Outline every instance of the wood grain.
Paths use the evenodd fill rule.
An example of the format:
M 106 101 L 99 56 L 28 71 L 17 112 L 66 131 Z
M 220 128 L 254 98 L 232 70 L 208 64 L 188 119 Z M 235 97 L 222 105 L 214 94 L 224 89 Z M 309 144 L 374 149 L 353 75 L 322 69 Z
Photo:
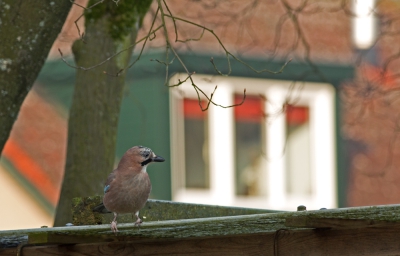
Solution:
M 116 255 L 120 256 L 131 255 L 242 255 L 273 255 L 286 256 L 305 255 L 309 256 L 318 255 L 374 255 L 400 255 L 399 231 L 397 227 L 387 227 L 383 228 L 363 228 L 346 230 L 340 229 L 331 229 L 283 230 L 273 233 L 236 236 L 181 239 L 148 239 L 125 242 L 95 243 L 90 244 L 29 246 L 23 248 L 23 255 L 69 255 L 73 256 L 90 255 Z M 4 255 L 15 255 L 15 249 L 7 249 L 0 252 Z
M 119 224 L 120 232 L 115 236 L 110 230 L 110 225 L 98 225 L 6 231 L 0 231 L 0 241 L 15 241 L 10 238 L 22 237 L 30 244 L 23 248 L 23 255 L 201 255 L 324 255 L 400 255 L 400 244 L 399 240 L 400 226 L 400 205 L 367 207 L 316 211 L 274 213 L 193 219 L 144 222 L 141 227 L 137 227 L 132 224 Z M 1 249 L 0 255 L 16 255 L 16 248 Z

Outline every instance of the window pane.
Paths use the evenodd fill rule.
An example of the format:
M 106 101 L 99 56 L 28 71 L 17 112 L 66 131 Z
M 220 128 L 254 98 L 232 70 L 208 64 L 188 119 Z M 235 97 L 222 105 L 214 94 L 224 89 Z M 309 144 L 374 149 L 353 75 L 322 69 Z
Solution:
M 288 105 L 286 113 L 286 123 L 287 139 L 285 152 L 286 154 L 286 170 L 287 168 L 286 183 L 287 193 L 300 196 L 305 195 L 311 195 L 311 185 L 310 142 L 309 107 L 295 106 Z
M 203 112 L 199 107 L 198 100 L 184 99 L 184 124 L 185 156 L 185 180 L 187 188 L 209 188 L 209 176 L 208 153 L 207 136 L 208 131 L 207 124 L 207 111 Z M 204 101 L 201 105 L 205 106 Z
M 235 156 L 236 178 L 236 194 L 238 195 L 255 196 L 266 195 L 266 172 L 265 157 L 263 151 L 263 144 L 264 140 L 263 127 L 263 100 L 258 96 L 247 95 L 245 102 L 241 105 L 234 108 L 235 118 Z M 235 104 L 240 103 L 242 100 L 243 95 L 235 95 Z

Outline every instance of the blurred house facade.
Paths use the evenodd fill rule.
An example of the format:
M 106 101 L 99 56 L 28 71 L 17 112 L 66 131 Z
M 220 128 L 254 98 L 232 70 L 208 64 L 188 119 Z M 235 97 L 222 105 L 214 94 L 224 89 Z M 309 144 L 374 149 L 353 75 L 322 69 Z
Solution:
M 197 73 L 191 76 L 199 88 L 209 95 L 216 89 L 213 101 L 224 106 L 241 103 L 246 89 L 246 101 L 236 108 L 222 108 L 211 105 L 208 111 L 202 112 L 198 104 L 207 105 L 207 98 L 199 97 L 189 81 L 171 89 L 165 86 L 165 66 L 147 60 L 166 58 L 157 48 L 162 42 L 153 42 L 135 66 L 128 71 L 126 86 L 118 131 L 116 162 L 130 146 L 141 144 L 148 146 L 168 160 L 169 165 L 152 166 L 149 170 L 153 185 L 152 198 L 189 202 L 287 210 L 295 210 L 300 203 L 311 209 L 390 203 L 399 202 L 400 198 L 393 195 L 400 187 L 392 182 L 398 178 L 394 168 L 388 169 L 384 176 L 372 176 L 366 169 L 384 166 L 381 159 L 386 157 L 374 149 L 389 147 L 388 135 L 379 141 L 378 135 L 368 133 L 368 129 L 379 130 L 379 125 L 368 116 L 354 125 L 349 121 L 359 117 L 357 110 L 366 107 L 355 84 L 373 83 L 380 88 L 395 87 L 395 79 L 380 80 L 383 69 L 378 66 L 381 57 L 390 57 L 393 51 L 388 38 L 374 46 L 377 21 L 368 20 L 370 7 L 365 7 L 360 26 L 350 13 L 359 8 L 350 4 L 342 7 L 338 1 L 326 1 L 296 6 L 297 2 L 276 1 L 264 4 L 253 2 L 231 1 L 213 6 L 205 3 L 190 2 L 196 13 L 186 13 L 179 1 L 167 1 L 173 13 L 214 29 L 226 48 L 256 69 L 280 70 L 287 60 L 293 59 L 281 74 L 257 73 L 238 62 L 230 60 L 231 75 L 227 77 L 218 76 L 210 61 L 210 57 L 223 73 L 230 72 L 224 53 L 215 38 L 206 33 L 202 41 L 188 44 L 174 44 L 188 69 Z M 77 36 L 74 22 L 82 10 L 75 6 L 51 52 L 48 60 L 25 102 L 2 155 L 0 166 L 0 185 L 16 192 L 0 196 L 11 206 L 6 217 L 0 216 L 0 229 L 5 229 L 51 225 L 60 189 L 65 159 L 68 109 L 71 104 L 75 73 L 59 59 L 56 48 L 61 48 L 65 54 Z M 170 86 L 186 79 L 185 71 L 176 60 L 169 66 Z M 382 21 L 391 17 L 393 8 L 400 8 L 394 1 L 381 1 L 378 5 Z M 182 38 L 196 37 L 202 30 L 190 29 L 180 24 Z M 29 210 L 32 216 L 19 226 L 9 220 Z M 363 66 L 354 62 L 359 52 L 364 53 Z M 143 36 L 151 21 L 150 16 L 145 18 Z M 392 150 L 391 157 L 395 159 L 396 151 Z M 170 26 L 171 39 L 175 36 Z M 356 33 L 365 36 L 358 39 Z

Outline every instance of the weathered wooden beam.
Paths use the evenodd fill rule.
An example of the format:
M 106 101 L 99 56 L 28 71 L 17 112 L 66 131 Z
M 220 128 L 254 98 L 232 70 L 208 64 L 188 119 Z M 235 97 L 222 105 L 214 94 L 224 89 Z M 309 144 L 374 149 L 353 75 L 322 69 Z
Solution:
M 335 218 L 338 223 L 342 219 L 344 224 L 350 220 L 361 220 L 368 221 L 393 223 L 394 225 L 400 222 L 400 205 L 393 206 L 367 207 L 327 210 L 319 211 L 285 212 L 235 216 L 206 218 L 160 221 L 145 221 L 139 228 L 132 223 L 122 223 L 117 225 L 120 231 L 116 237 L 111 231 L 109 224 L 98 225 L 35 229 L 8 233 L 11 235 L 24 235 L 23 232 L 29 236 L 29 243 L 39 244 L 50 243 L 83 243 L 121 241 L 127 241 L 132 239 L 145 238 L 151 239 L 170 238 L 211 237 L 220 236 L 245 235 L 265 233 L 272 233 L 282 229 L 288 229 L 295 230 L 301 228 L 307 228 L 307 222 L 303 225 L 299 225 L 295 227 L 287 227 L 287 220 L 294 219 L 305 219 L 311 221 L 315 220 L 320 222 L 324 220 L 328 222 Z M 0 237 L 5 236 L 8 232 L 0 232 Z M 326 227 L 325 224 L 317 227 Z M 345 228 L 346 225 L 341 225 Z
M 376 227 L 380 227 L 398 225 L 400 224 L 388 221 L 381 221 L 366 219 L 351 219 L 329 218 L 311 218 L 308 216 L 298 216 L 296 217 L 291 217 L 287 218 L 285 222 L 285 226 L 289 227 L 306 228 L 337 228 L 335 229 L 342 228 L 349 229 L 353 228 Z
M 285 219 L 278 216 L 268 216 L 271 214 L 258 214 L 254 215 L 248 215 L 208 218 L 175 220 L 145 222 L 139 227 L 131 223 L 124 223 L 118 224 L 119 231 L 116 236 L 111 230 L 109 224 L 84 226 L 60 227 L 44 229 L 45 228 L 30 230 L 28 242 L 31 244 L 36 244 L 57 243 L 61 244 L 103 242 L 122 241 L 127 241 L 139 239 L 181 238 L 202 237 L 209 237 L 233 235 L 242 235 L 274 232 L 281 228 L 285 228 L 284 223 Z
M 271 210 L 223 206 L 196 204 L 184 203 L 160 200 L 153 200 L 149 199 L 144 208 L 140 211 L 140 215 L 145 222 L 152 221 L 204 218 L 213 217 L 232 216 L 265 213 L 272 213 L 283 212 Z M 95 197 L 74 198 L 72 207 L 73 223 L 75 225 L 90 225 L 110 223 L 113 217 L 113 214 L 104 214 L 96 213 L 92 211 L 94 207 L 102 202 L 102 196 L 93 196 Z M 136 219 L 130 214 L 124 214 L 118 216 L 118 223 L 133 223 Z
M 231 236 L 186 238 L 182 239 L 162 238 L 150 240 L 142 239 L 127 241 L 103 243 L 92 243 L 36 246 L 30 245 L 22 248 L 22 255 L 26 256 L 37 255 L 69 255 L 73 256 L 84 255 L 206 255 L 271 255 L 288 256 L 305 255 L 309 256 L 320 255 L 339 255 L 343 256 L 362 255 L 378 256 L 389 255 L 399 255 L 400 250 L 398 237 L 399 229 L 387 227 L 385 228 L 365 228 L 344 230 L 340 229 L 321 229 L 293 230 L 279 230 L 273 233 Z M 0 255 L 16 255 L 16 248 L 0 250 Z
M 37 255 L 103 255 L 117 255 L 121 256 L 134 255 L 221 255 L 272 255 L 271 247 L 272 235 L 261 235 L 257 236 L 244 236 L 226 237 L 204 238 L 176 240 L 166 239 L 159 239 L 155 241 L 140 241 L 88 244 L 66 245 L 59 246 L 55 245 L 36 246 L 34 247 L 28 246 L 23 248 L 22 253 L 24 256 Z M 9 249 L 10 253 L 7 255 L 15 255 L 15 250 Z
M 197 254 L 204 249 L 210 254 L 219 250 L 230 252 L 230 246 L 241 253 L 245 250 L 252 250 L 252 245 L 257 251 L 253 254 L 271 254 L 266 252 L 278 248 L 280 255 L 297 255 L 302 253 L 306 255 L 356 255 L 360 254 L 377 255 L 400 254 L 400 248 L 398 244 L 398 234 L 400 230 L 400 205 L 381 206 L 309 211 L 269 213 L 235 216 L 159 221 L 146 221 L 138 228 L 131 223 L 118 225 L 119 231 L 116 236 L 111 232 L 109 224 L 98 225 L 32 229 L 28 230 L 0 231 L 0 242 L 13 237 L 28 237 L 28 245 L 23 249 L 26 256 L 30 250 L 33 255 L 42 255 L 38 252 L 61 254 L 66 250 L 72 255 L 81 255 L 92 247 L 93 252 L 100 250 L 109 251 L 113 253 L 115 248 L 121 248 L 129 252 L 133 250 L 138 251 L 137 255 L 164 254 L 173 254 L 179 252 L 186 254 L 190 253 Z

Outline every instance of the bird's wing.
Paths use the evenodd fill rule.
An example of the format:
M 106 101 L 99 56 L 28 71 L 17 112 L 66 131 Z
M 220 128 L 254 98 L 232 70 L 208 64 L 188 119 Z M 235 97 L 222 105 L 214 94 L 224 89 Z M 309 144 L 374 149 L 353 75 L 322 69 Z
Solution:
M 111 173 L 110 173 L 106 181 L 104 189 L 104 193 L 106 193 L 110 190 L 111 184 L 115 179 L 115 175 L 114 171 Z
M 115 179 L 115 175 L 114 171 L 111 173 L 110 173 L 106 181 L 104 189 L 104 194 L 108 192 L 109 192 L 112 183 Z M 100 204 L 93 208 L 93 212 L 106 213 L 111 213 L 104 205 L 104 203 L 100 203 Z

